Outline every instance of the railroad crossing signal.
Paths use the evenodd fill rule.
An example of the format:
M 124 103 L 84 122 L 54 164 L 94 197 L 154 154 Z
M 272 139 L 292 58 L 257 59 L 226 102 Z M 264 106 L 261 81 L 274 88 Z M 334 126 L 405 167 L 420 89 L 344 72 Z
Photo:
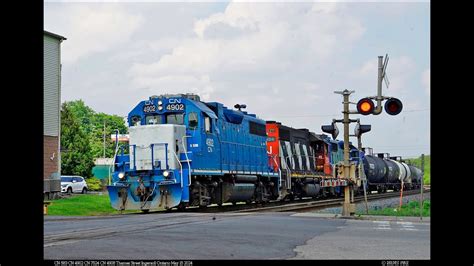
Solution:
M 395 98 L 391 98 L 387 100 L 384 106 L 385 111 L 390 115 L 395 115 L 399 114 L 402 110 L 403 106 L 402 102 L 399 99 Z
M 369 98 L 364 98 L 360 100 L 359 100 L 357 104 L 357 109 L 358 113 L 364 115 L 368 115 L 373 113 L 375 107 L 373 101 Z
M 333 139 L 336 139 L 339 133 L 339 131 L 334 121 L 331 125 L 322 125 L 321 127 L 322 131 L 327 133 L 331 134 Z
M 370 115 L 368 114 L 379 115 L 382 111 L 382 101 L 387 100 L 384 106 L 384 108 L 389 115 L 396 115 L 400 113 L 403 106 L 400 100 L 396 98 L 388 97 L 382 95 L 382 83 L 384 80 L 388 89 L 389 82 L 386 72 L 387 67 L 389 58 L 387 54 L 383 63 L 383 56 L 378 56 L 378 71 L 377 92 L 377 96 L 369 97 L 362 98 L 357 104 L 357 112 L 350 112 L 352 113 L 356 113 L 364 115 Z M 377 104 L 375 105 L 373 100 L 375 100 Z
M 354 131 L 355 134 L 353 134 L 357 137 L 359 137 L 364 133 L 369 132 L 371 129 L 371 125 L 364 125 L 357 123 L 359 124 L 356 124 Z

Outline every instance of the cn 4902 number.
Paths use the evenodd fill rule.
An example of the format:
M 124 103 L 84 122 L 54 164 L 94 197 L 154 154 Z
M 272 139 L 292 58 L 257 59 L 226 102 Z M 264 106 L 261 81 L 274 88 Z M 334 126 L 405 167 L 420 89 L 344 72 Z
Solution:
M 171 111 L 184 111 L 185 107 L 185 105 L 181 103 L 182 104 L 168 104 L 166 108 L 166 110 Z
M 146 113 L 155 112 L 156 110 L 156 106 L 154 105 L 145 105 L 143 109 L 143 112 Z

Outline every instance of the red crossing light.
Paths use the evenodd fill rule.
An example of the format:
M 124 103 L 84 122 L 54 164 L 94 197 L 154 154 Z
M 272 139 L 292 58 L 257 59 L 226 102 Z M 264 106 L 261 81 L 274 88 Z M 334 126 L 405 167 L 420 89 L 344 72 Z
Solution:
M 402 110 L 403 106 L 402 102 L 399 99 L 395 98 L 391 98 L 387 100 L 384 106 L 385 111 L 390 115 L 395 115 L 399 114 Z
M 374 104 L 372 100 L 368 98 L 364 98 L 360 100 L 359 100 L 357 104 L 357 110 L 359 114 L 366 115 L 372 114 L 374 110 Z

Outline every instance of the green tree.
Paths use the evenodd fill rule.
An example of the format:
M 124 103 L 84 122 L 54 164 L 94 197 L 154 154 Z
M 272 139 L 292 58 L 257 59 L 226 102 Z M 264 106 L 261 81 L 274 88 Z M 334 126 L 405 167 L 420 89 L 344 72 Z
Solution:
M 94 164 L 88 135 L 84 131 L 79 120 L 72 111 L 69 101 L 62 104 L 61 113 L 61 173 L 67 175 L 79 175 L 87 178 L 92 175 L 92 168 Z
M 94 121 L 95 111 L 91 108 L 85 105 L 84 101 L 82 100 L 75 100 L 77 101 L 72 101 L 68 102 L 68 106 L 70 110 L 78 120 L 79 124 L 80 122 L 80 127 L 84 130 L 86 134 L 90 134 L 92 132 L 94 125 Z
M 104 149 L 104 132 L 105 134 L 105 157 L 113 157 L 115 150 L 115 145 L 110 136 L 115 133 L 116 128 L 121 134 L 125 134 L 129 132 L 122 117 L 115 115 L 111 115 L 103 113 L 96 113 L 93 109 L 89 107 L 81 100 L 76 100 L 68 103 L 70 110 L 78 119 L 80 126 L 87 135 L 91 148 L 91 153 L 94 158 L 98 158 L 103 157 Z M 105 124 L 105 133 L 104 130 L 104 122 Z

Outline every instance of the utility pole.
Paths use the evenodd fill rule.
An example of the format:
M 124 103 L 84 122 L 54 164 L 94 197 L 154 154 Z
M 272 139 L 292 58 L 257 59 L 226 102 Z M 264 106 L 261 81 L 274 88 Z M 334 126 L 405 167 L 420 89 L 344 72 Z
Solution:
M 104 118 L 103 134 L 103 146 L 104 150 L 103 151 L 103 158 L 105 158 L 106 141 L 105 131 L 106 129 L 106 122 Z
M 343 171 L 344 175 L 343 175 L 346 180 L 350 180 L 350 173 L 349 150 L 349 122 L 356 122 L 356 120 L 349 120 L 349 95 L 355 91 L 348 91 L 347 89 L 343 91 L 336 91 L 335 93 L 343 95 L 343 120 L 337 122 L 342 122 L 344 125 L 344 154 Z M 352 186 L 348 184 L 348 185 L 344 187 L 344 198 L 343 209 L 342 216 L 349 216 L 355 212 L 355 204 L 351 202 L 351 194 Z

